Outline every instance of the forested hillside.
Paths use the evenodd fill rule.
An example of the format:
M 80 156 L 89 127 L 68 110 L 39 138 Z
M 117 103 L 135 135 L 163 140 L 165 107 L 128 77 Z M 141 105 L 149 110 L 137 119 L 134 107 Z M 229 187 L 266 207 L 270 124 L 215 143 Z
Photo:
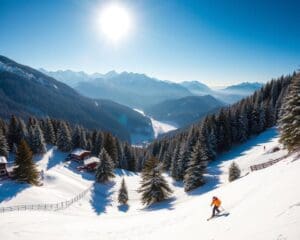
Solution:
M 176 180 L 183 180 L 187 191 L 204 184 L 203 178 L 203 174 L 208 163 L 216 158 L 218 154 L 228 151 L 232 146 L 243 143 L 252 136 L 258 134 L 275 125 L 280 115 L 280 110 L 285 96 L 286 96 L 291 79 L 297 77 L 296 72 L 291 76 L 286 76 L 269 82 L 259 90 L 252 95 L 236 103 L 231 106 L 222 108 L 218 113 L 209 115 L 203 120 L 193 125 L 189 128 L 172 136 L 166 137 L 160 140 L 154 142 L 148 147 L 148 151 L 159 159 L 163 164 L 164 169 L 170 172 L 171 176 Z

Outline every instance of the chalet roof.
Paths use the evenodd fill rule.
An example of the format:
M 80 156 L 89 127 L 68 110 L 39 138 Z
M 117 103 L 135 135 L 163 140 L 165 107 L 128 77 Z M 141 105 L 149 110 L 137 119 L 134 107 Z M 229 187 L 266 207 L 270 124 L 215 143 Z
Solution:
M 0 156 L 0 163 L 7 163 L 7 160 L 5 156 Z
M 90 152 L 90 151 L 78 148 L 76 149 L 74 149 L 71 153 L 71 154 L 79 156 L 84 153 L 86 152 Z
M 84 165 L 87 165 L 94 162 L 99 163 L 100 161 L 100 159 L 96 157 L 91 157 L 84 160 Z

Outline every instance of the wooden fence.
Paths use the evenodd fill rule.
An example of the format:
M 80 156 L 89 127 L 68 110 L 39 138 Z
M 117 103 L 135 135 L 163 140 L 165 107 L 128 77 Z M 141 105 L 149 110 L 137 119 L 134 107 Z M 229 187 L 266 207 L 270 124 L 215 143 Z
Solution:
M 284 156 L 277 159 L 273 160 L 270 160 L 270 161 L 255 165 L 250 166 L 251 171 L 255 171 L 263 169 L 269 167 L 282 160 L 286 158 L 288 156 Z
M 18 205 L 7 207 L 0 207 L 0 213 L 15 211 L 22 211 L 27 210 L 31 211 L 35 210 L 40 211 L 55 211 L 62 210 L 67 208 L 84 197 L 90 190 L 92 186 L 87 189 L 69 200 L 61 202 L 48 204 L 30 204 Z

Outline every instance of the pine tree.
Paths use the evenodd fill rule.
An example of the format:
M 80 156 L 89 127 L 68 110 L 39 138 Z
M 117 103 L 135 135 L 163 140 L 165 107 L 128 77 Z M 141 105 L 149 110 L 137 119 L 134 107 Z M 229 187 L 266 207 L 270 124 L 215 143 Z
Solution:
M 124 169 L 126 169 L 130 171 L 135 171 L 136 169 L 136 159 L 133 153 L 129 144 L 127 143 L 125 143 L 124 150 L 124 155 L 123 159 L 122 164 L 124 167 Z
M 127 187 L 125 183 L 125 179 L 123 177 L 122 181 L 121 186 L 119 190 L 118 197 L 118 202 L 123 205 L 127 204 L 128 200 L 128 194 Z
M 73 130 L 72 140 L 72 144 L 73 148 L 80 148 L 80 140 L 81 130 L 79 126 L 77 124 L 74 131 Z
M 230 182 L 231 182 L 239 178 L 241 173 L 241 171 L 238 165 L 234 162 L 233 161 L 229 168 L 229 178 L 228 178 Z
M 169 198 L 172 192 L 168 184 L 162 175 L 161 168 L 162 167 L 158 165 L 158 160 L 154 157 L 147 161 L 148 165 L 147 170 L 150 171 L 144 174 L 143 173 L 141 186 L 138 192 L 142 193 L 142 203 L 148 205 L 165 200 L 165 199 Z
M 2 129 L 0 129 L 0 156 L 3 156 L 8 157 L 8 145 L 5 137 L 3 133 Z
M 94 155 L 99 155 L 102 148 L 103 148 L 104 144 L 104 134 L 101 132 L 94 131 L 92 137 L 92 141 L 93 145 L 92 152 Z
M 64 152 L 67 152 L 71 150 L 72 148 L 72 141 L 70 132 L 68 127 L 65 122 L 61 122 L 58 129 L 57 134 L 57 145 L 58 149 Z
M 166 151 L 163 158 L 163 169 L 166 171 L 168 171 L 170 168 L 172 157 L 172 153 L 170 147 L 169 147 L 167 151 L 166 149 Z
M 285 98 L 281 115 L 280 124 L 280 133 L 281 131 L 280 142 L 291 152 L 300 149 L 300 72 L 293 77 L 287 96 Z
M 117 154 L 118 158 L 117 159 L 117 163 L 116 167 L 121 168 L 122 168 L 123 152 L 122 146 L 119 140 L 117 140 L 116 143 L 117 150 Z
M 47 151 L 45 142 L 43 134 L 38 124 L 34 125 L 29 127 L 29 132 L 28 136 L 29 144 L 31 149 L 34 154 L 39 154 L 44 153 Z
M 10 120 L 9 127 L 8 136 L 8 140 L 9 148 L 12 152 L 14 148 L 15 143 L 17 146 L 20 142 L 22 138 L 22 136 L 20 128 L 19 122 L 16 116 L 13 115 Z
M 103 183 L 107 181 L 111 178 L 114 178 L 115 176 L 113 172 L 114 166 L 113 168 L 114 164 L 111 158 L 108 154 L 104 148 L 103 148 L 99 156 L 100 162 L 97 167 L 95 175 L 97 183 L 98 182 Z
M 105 140 L 104 143 L 104 147 L 111 158 L 114 164 L 114 166 L 116 166 L 118 161 L 118 157 L 117 150 L 116 142 L 114 138 L 111 134 L 106 134 Z
M 246 110 L 243 105 L 242 110 L 238 117 L 238 130 L 239 128 L 237 140 L 238 143 L 242 143 L 246 141 L 248 138 L 248 131 L 249 133 L 248 124 L 248 120 Z
M 80 148 L 85 149 L 87 148 L 87 143 L 88 145 L 86 133 L 85 129 L 81 128 L 80 131 L 80 139 L 79 144 Z
M 28 145 L 25 140 L 21 140 L 21 141 L 17 149 L 15 161 L 16 166 L 13 171 L 13 175 L 16 180 L 22 182 L 26 182 L 30 184 L 36 185 L 40 182 L 38 182 L 39 174 L 35 164 L 34 163 L 32 158 L 33 156 L 31 151 Z
M 200 141 L 197 141 L 196 145 L 194 146 L 188 168 L 184 177 L 184 185 L 185 191 L 189 191 L 194 189 L 204 184 L 205 183 L 203 175 L 205 171 L 208 162 L 208 158 L 207 153 L 204 148 L 202 148 Z
M 141 172 L 141 176 L 142 178 L 146 178 L 149 177 L 149 173 L 151 173 L 151 171 L 153 168 L 153 166 L 157 166 L 159 163 L 158 159 L 156 157 L 152 156 L 149 158 L 145 160 L 147 161 L 145 161 Z
M 170 174 L 174 180 L 178 181 L 179 179 L 180 181 L 180 175 L 178 169 L 178 162 L 180 155 L 180 148 L 181 147 L 177 146 L 176 147 L 173 154 L 171 164 L 170 170 Z
M 44 130 L 44 134 L 45 142 L 48 144 L 54 145 L 56 144 L 55 133 L 53 125 L 50 119 L 48 117 L 45 122 Z

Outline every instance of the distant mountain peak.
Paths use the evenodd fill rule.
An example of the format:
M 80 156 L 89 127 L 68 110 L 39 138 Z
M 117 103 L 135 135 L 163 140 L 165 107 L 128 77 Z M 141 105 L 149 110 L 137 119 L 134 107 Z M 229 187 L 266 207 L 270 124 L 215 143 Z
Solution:
M 229 86 L 223 89 L 224 91 L 241 92 L 252 92 L 256 90 L 261 88 L 263 85 L 263 83 L 255 82 L 241 82 L 241 83 Z

